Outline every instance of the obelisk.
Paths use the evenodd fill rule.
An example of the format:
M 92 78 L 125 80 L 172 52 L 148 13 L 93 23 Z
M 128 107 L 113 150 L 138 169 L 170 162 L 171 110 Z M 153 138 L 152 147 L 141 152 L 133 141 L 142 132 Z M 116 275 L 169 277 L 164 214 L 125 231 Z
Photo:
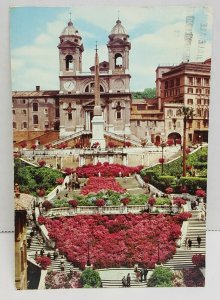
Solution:
M 100 97 L 100 90 L 99 71 L 99 61 L 97 45 L 96 44 L 95 55 L 95 98 L 94 115 L 92 121 L 92 136 L 91 145 L 97 142 L 98 142 L 101 148 L 105 148 L 106 146 L 104 135 L 104 120 L 102 112 Z

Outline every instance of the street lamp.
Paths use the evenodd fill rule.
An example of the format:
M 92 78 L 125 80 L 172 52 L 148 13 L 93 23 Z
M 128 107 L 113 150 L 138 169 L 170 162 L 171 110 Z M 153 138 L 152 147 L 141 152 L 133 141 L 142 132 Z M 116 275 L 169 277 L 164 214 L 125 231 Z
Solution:
M 90 245 L 88 240 L 87 251 L 88 251 L 87 254 L 87 266 L 91 266 L 90 257 Z

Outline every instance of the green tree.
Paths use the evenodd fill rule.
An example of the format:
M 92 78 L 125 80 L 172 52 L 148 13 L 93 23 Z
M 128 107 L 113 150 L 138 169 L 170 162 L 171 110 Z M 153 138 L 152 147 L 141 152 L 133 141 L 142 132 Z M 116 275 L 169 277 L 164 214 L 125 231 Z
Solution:
M 101 280 L 100 276 L 98 272 L 92 269 L 88 268 L 89 269 L 84 270 L 81 275 L 80 280 L 80 281 L 84 288 L 85 287 L 92 287 L 96 288 L 101 287 Z
M 132 93 L 133 98 L 136 99 L 148 98 L 152 99 L 150 98 L 155 98 L 156 96 L 156 88 L 145 88 L 143 92 L 139 91 L 135 92 Z
M 172 281 L 173 275 L 172 271 L 168 268 L 160 266 L 158 267 L 156 267 L 148 281 L 148 286 L 151 287 L 171 287 L 173 286 Z
M 187 122 L 191 119 L 193 118 L 194 112 L 193 108 L 185 106 L 178 110 L 179 114 L 183 116 L 183 169 L 182 176 L 185 177 L 186 175 L 186 136 Z

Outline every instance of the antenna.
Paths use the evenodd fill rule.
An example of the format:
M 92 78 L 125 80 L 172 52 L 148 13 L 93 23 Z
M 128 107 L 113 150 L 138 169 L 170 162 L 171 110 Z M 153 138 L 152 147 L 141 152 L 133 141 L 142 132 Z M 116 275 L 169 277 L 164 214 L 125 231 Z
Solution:
M 192 31 L 195 17 L 193 16 L 195 15 L 187 15 L 186 18 L 185 26 L 185 30 L 184 41 L 185 41 L 183 57 L 183 62 L 188 62 L 190 59 L 190 52 L 191 46 L 193 35 Z
M 96 42 L 96 49 L 95 47 L 96 54 L 98 50 L 97 45 L 97 40 Z
M 200 24 L 199 36 L 198 40 L 198 44 L 196 60 L 199 61 L 200 61 L 204 60 L 204 55 L 206 46 L 207 38 L 207 29 L 208 25 L 207 20 L 208 8 L 206 7 L 204 7 L 204 15 L 203 20 Z

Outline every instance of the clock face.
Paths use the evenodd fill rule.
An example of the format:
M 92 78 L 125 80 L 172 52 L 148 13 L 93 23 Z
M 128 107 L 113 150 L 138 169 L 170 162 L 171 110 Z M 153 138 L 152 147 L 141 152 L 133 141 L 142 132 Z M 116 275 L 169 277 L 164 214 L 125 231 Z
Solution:
M 64 82 L 64 89 L 68 91 L 72 91 L 75 87 L 75 82 L 73 81 L 68 81 Z

